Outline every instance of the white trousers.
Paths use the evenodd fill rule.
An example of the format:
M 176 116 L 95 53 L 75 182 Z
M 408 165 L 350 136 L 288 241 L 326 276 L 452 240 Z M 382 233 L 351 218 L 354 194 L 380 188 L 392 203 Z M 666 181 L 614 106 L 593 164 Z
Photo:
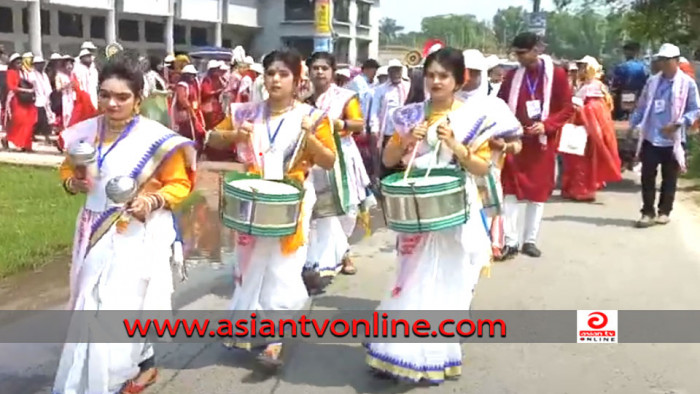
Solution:
M 504 227 L 505 243 L 507 246 L 516 247 L 520 245 L 520 235 L 518 231 L 519 217 L 519 208 L 522 201 L 517 200 L 516 196 L 507 194 L 504 198 Z M 523 243 L 531 243 L 536 244 L 544 209 L 544 203 L 525 201 L 526 206 L 525 213 L 524 234 Z

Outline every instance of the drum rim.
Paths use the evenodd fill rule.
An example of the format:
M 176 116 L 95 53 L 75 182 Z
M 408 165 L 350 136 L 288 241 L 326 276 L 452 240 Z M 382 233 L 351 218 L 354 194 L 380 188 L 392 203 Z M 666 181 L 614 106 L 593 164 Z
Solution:
M 273 228 L 253 225 L 251 226 L 246 223 L 232 219 L 225 214 L 222 221 L 225 227 L 250 235 L 262 237 L 270 237 L 279 238 L 294 234 L 297 229 L 297 223 L 289 224 L 282 226 Z
M 262 180 L 268 182 L 282 183 L 294 187 L 298 192 L 291 194 L 279 194 L 255 193 L 255 201 L 271 203 L 282 203 L 289 202 L 300 203 L 304 196 L 305 190 L 299 183 L 291 179 L 279 180 L 268 180 L 263 178 L 259 175 L 255 174 L 237 172 L 236 171 L 225 173 L 224 177 L 223 190 L 225 195 L 227 195 L 242 199 L 253 200 L 253 193 L 234 186 L 229 183 L 242 180 Z
M 470 217 L 470 210 L 467 209 L 455 214 L 448 219 L 442 218 L 436 221 L 426 223 L 422 221 L 420 226 L 414 222 L 410 224 L 391 220 L 387 218 L 387 227 L 394 231 L 404 233 L 422 233 L 439 231 L 466 224 Z
M 394 185 L 395 182 L 403 180 L 405 172 L 402 172 L 389 175 L 381 180 L 381 187 L 386 195 L 414 195 L 414 189 L 416 193 L 423 194 L 437 193 L 457 188 L 463 188 L 466 184 L 466 174 L 462 171 L 450 168 L 436 168 L 431 170 L 431 175 L 438 176 L 453 176 L 455 180 L 442 184 L 435 184 L 411 187 L 404 185 Z M 411 171 L 412 177 L 416 178 L 425 176 L 427 169 L 415 169 Z

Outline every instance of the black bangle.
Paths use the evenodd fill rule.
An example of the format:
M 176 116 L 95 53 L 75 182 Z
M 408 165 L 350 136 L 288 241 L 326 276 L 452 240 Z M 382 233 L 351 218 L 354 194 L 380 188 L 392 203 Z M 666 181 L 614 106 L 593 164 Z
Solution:
M 63 181 L 62 185 L 64 189 L 68 194 L 72 195 L 76 195 L 78 193 L 72 190 L 69 185 L 72 179 L 73 178 L 67 178 L 67 179 Z

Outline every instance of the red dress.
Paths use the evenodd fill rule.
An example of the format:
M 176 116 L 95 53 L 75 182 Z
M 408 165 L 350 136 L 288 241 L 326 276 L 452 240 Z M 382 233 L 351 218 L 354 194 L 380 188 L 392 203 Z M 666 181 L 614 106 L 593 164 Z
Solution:
M 203 149 L 203 145 L 205 133 L 204 122 L 200 106 L 200 94 L 199 87 L 196 81 L 190 82 L 181 81 L 177 85 L 175 90 L 174 109 L 174 122 L 175 130 L 181 135 L 195 141 L 198 153 Z
M 550 101 L 549 115 L 544 122 L 547 145 L 540 144 L 539 136 L 525 133 L 522 138 L 522 151 L 517 155 L 507 155 L 505 161 L 501 176 L 504 195 L 515 195 L 518 200 L 525 200 L 533 202 L 546 202 L 555 188 L 555 162 L 557 150 L 558 136 L 560 130 L 573 114 L 572 96 L 567 73 L 562 67 L 554 67 L 552 79 L 552 89 Z M 515 116 L 524 127 L 529 127 L 535 122 L 527 116 L 526 102 L 531 99 L 527 84 L 527 79 L 525 76 L 520 87 Z M 535 81 L 539 79 L 535 86 L 534 98 L 544 103 L 544 78 L 538 78 L 541 70 L 527 70 L 525 74 L 530 76 L 530 80 Z M 512 70 L 506 75 L 498 96 L 508 103 L 511 87 L 516 70 Z
M 19 148 L 26 150 L 31 150 L 32 148 L 34 127 L 38 119 L 38 111 L 33 102 L 23 103 L 18 99 L 17 94 L 20 87 L 21 71 L 17 70 L 8 70 L 6 76 L 6 80 L 8 91 L 9 113 L 6 113 L 7 136 L 7 140 Z
M 223 84 L 220 78 L 207 75 L 203 80 L 201 86 L 201 92 L 202 110 L 205 126 L 207 130 L 211 130 L 222 121 L 224 120 L 225 116 L 220 99 L 220 95 L 223 90 Z
M 579 96 L 584 99 L 584 107 L 577 110 L 573 120 L 573 124 L 585 126 L 588 135 L 588 139 L 584 156 L 562 154 L 563 163 L 562 182 L 562 197 L 579 201 L 591 201 L 595 200 L 596 191 L 600 189 L 608 182 L 616 182 L 622 180 L 621 169 L 621 161 L 618 154 L 618 149 L 614 123 L 611 116 L 611 109 L 606 99 L 604 89 L 601 82 L 595 81 L 582 87 Z

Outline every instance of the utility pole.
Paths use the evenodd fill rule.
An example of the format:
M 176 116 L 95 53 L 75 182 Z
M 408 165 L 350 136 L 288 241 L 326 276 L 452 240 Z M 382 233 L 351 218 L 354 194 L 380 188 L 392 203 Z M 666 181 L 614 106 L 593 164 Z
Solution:
M 536 13 L 540 12 L 540 0 L 533 0 L 533 12 Z

